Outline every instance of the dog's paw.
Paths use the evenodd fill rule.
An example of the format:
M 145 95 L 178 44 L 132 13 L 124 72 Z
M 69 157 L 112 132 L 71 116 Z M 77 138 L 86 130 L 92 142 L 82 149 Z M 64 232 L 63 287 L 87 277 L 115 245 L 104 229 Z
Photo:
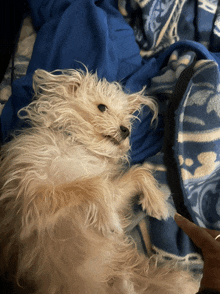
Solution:
M 138 182 L 138 187 L 140 194 L 140 199 L 139 203 L 141 204 L 143 210 L 146 210 L 147 214 L 158 219 L 167 219 L 169 215 L 168 209 L 168 205 L 166 200 L 166 196 L 164 194 L 160 189 L 157 182 L 152 173 L 152 171 L 149 167 L 148 164 L 144 164 L 144 165 L 136 167 L 133 173 L 134 173 L 136 177 L 136 181 Z
M 146 193 L 140 197 L 139 203 L 141 204 L 143 210 L 150 216 L 159 219 L 157 220 L 166 219 L 169 217 L 168 205 L 163 194 L 159 189 L 158 192 L 154 194 Z
M 109 236 L 113 234 L 123 234 L 123 230 L 121 224 L 118 214 L 113 211 L 104 209 L 100 209 L 93 207 L 94 208 L 89 210 L 89 214 L 87 214 L 87 224 L 88 226 L 92 226 L 102 234 L 105 236 Z
M 105 236 L 109 236 L 113 234 L 115 234 L 122 235 L 124 232 L 120 223 L 121 222 L 116 222 L 112 221 L 111 223 L 106 223 L 102 222 L 98 224 L 97 225 L 98 230 Z

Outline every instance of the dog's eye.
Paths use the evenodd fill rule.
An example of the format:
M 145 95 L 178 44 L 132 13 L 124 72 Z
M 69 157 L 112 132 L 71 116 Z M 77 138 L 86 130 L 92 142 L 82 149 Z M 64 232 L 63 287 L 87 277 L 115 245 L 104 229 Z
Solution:
M 104 112 L 108 109 L 106 105 L 102 104 L 100 104 L 99 103 L 98 108 L 101 112 Z

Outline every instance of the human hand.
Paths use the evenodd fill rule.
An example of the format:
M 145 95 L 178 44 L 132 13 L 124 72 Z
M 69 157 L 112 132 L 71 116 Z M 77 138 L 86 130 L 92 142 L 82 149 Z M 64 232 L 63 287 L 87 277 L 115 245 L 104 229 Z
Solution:
M 214 289 L 220 291 L 220 236 L 216 241 L 215 239 L 220 233 L 220 231 L 212 230 L 200 227 L 196 225 L 180 215 L 176 213 L 174 219 L 179 227 L 189 236 L 196 246 L 201 248 L 204 261 L 203 276 L 200 286 L 200 290 L 203 290 L 205 288 Z

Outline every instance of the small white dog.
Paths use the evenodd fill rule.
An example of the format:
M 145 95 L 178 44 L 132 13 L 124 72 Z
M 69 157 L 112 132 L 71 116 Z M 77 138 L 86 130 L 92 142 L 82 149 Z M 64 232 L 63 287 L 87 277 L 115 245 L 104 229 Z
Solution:
M 1 190 L 0 207 L 1 214 L 0 225 L 0 234 L 2 257 L 1 263 L 15 268 L 13 273 L 18 283 L 22 281 L 28 291 L 40 294 L 70 294 L 163 293 L 194 294 L 198 288 L 196 281 L 187 272 L 167 266 L 160 268 L 150 259 L 138 254 L 133 241 L 126 236 L 123 229 L 127 225 L 132 196 L 140 195 L 140 202 L 148 214 L 159 219 L 169 217 L 165 199 L 150 171 L 144 166 L 137 165 L 127 169 L 129 145 L 129 136 L 134 112 L 141 109 L 141 105 L 148 105 L 154 113 L 154 120 L 157 115 L 157 106 L 153 100 L 144 96 L 143 91 L 135 94 L 125 94 L 118 83 L 110 83 L 105 80 L 98 80 L 97 75 L 81 71 L 71 70 L 49 73 L 43 70 L 37 70 L 33 76 L 35 97 L 31 104 L 19 112 L 20 117 L 29 121 L 31 127 L 24 130 L 2 148 L 0 175 L 0 186 Z

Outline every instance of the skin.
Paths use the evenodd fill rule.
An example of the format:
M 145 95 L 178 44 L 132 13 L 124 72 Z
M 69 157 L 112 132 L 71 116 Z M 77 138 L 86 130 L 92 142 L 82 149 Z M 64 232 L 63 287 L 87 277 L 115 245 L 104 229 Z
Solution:
M 212 230 L 200 227 L 196 225 L 180 215 L 176 213 L 174 219 L 179 227 L 189 236 L 196 246 L 200 248 L 202 251 L 203 258 L 204 260 L 203 277 L 200 284 L 200 291 L 206 289 L 218 290 L 220 293 L 220 237 L 215 241 L 215 237 L 220 234 L 220 231 Z

